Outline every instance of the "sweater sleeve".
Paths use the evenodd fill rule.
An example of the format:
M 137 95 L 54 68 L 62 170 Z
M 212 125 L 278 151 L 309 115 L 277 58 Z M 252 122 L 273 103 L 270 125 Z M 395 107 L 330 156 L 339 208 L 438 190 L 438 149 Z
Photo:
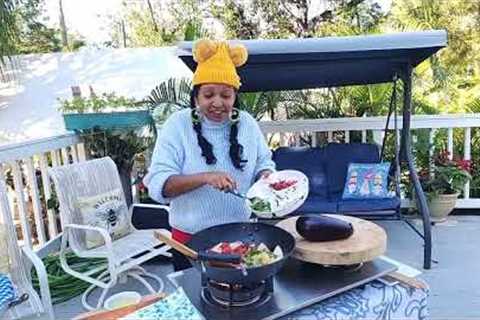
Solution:
M 181 134 L 178 132 L 180 128 L 184 127 L 179 123 L 181 118 L 174 114 L 165 122 L 157 138 L 153 153 L 150 167 L 143 181 L 147 187 L 149 192 L 149 196 L 156 201 L 162 203 L 169 203 L 171 199 L 164 196 L 163 191 L 165 183 L 170 176 L 181 174 L 183 165 L 184 153 L 184 149 L 181 143 Z

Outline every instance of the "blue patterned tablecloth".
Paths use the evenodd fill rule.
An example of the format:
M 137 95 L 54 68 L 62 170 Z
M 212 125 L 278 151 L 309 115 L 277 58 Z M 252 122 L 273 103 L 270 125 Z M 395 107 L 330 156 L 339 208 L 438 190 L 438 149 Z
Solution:
M 348 291 L 283 317 L 282 320 L 422 320 L 427 319 L 427 303 L 428 289 L 416 289 L 400 284 L 389 286 L 379 281 L 373 281 L 365 285 Z M 163 300 L 142 309 L 121 319 L 130 320 L 137 319 L 160 320 L 180 319 L 185 320 L 199 320 L 204 319 L 188 299 L 182 288 L 180 286 L 176 291 Z
M 427 319 L 428 314 L 427 305 L 428 289 L 418 289 L 400 284 L 389 286 L 379 281 L 372 281 L 366 285 L 353 289 L 281 318 L 283 320 L 359 320 L 363 319 L 367 320 L 422 320 Z

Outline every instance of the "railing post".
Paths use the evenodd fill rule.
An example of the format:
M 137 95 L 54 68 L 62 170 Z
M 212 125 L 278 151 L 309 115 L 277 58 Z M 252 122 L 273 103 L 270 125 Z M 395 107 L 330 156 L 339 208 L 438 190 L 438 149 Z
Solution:
M 313 131 L 311 132 L 312 140 L 312 147 L 316 147 L 317 145 L 317 135 L 315 131 Z
M 65 165 L 69 164 L 69 159 L 67 147 L 61 149 L 61 153 L 63 161 L 64 166 Z
M 43 190 L 44 192 L 47 210 L 48 230 L 50 239 L 54 237 L 58 234 L 56 219 L 56 215 L 53 209 L 48 209 L 48 201 L 52 196 L 50 181 L 48 174 L 47 168 L 48 168 L 47 162 L 44 152 L 39 157 L 39 161 L 42 179 Z
M 32 157 L 25 160 L 26 169 L 27 173 L 28 183 L 30 185 L 32 201 L 34 217 L 38 240 L 40 245 L 42 245 L 46 242 L 46 238 L 41 204 L 40 201 L 40 195 L 36 176 L 36 172 L 34 166 Z
M 301 145 L 301 134 L 299 133 L 295 133 L 293 136 L 295 142 L 295 146 L 297 146 L 297 147 Z
M 17 203 L 17 207 L 19 211 L 19 215 L 24 243 L 28 248 L 32 248 L 32 242 L 30 228 L 29 224 L 28 217 L 24 195 L 24 185 L 22 181 L 22 174 L 18 162 L 14 160 L 11 165 L 13 175 L 14 185 Z
M 58 150 L 53 150 L 50 152 L 52 161 L 52 166 L 57 166 L 61 165 L 61 161 L 60 159 Z
M 366 130 L 362 130 L 362 143 L 366 143 L 367 141 L 367 132 Z
M 433 175 L 433 159 L 435 150 L 435 146 L 434 141 L 436 130 L 434 129 L 430 129 L 429 132 L 429 161 L 428 165 L 429 169 L 429 174 L 431 178 Z
M 471 160 L 471 129 L 472 128 L 469 127 L 465 128 L 464 145 L 464 160 Z M 470 197 L 470 183 L 468 180 L 464 187 L 464 199 L 469 199 Z
M 448 128 L 447 133 L 448 135 L 447 150 L 449 154 L 448 153 L 448 157 L 451 161 L 453 158 L 453 128 Z
M 86 155 L 84 143 L 79 143 L 75 146 L 78 152 L 78 160 L 81 161 L 86 161 Z
M 347 130 L 345 132 L 345 143 L 350 143 L 350 132 L 351 131 Z

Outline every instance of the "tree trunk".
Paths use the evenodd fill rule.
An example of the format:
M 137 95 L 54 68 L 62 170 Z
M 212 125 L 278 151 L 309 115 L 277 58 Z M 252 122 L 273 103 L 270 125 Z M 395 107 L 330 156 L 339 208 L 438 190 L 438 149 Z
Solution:
M 126 32 L 125 25 L 125 21 L 122 19 L 120 23 L 120 28 L 122 39 L 123 48 L 125 48 L 127 47 Z
M 158 25 L 155 19 L 155 18 L 152 5 L 150 0 L 147 0 L 147 2 L 153 25 L 155 33 L 156 32 L 158 32 Z
M 62 0 L 59 0 L 59 11 L 60 17 L 59 19 L 61 31 L 62 45 L 64 49 L 68 48 L 68 41 L 67 30 L 66 26 L 64 13 L 63 8 Z

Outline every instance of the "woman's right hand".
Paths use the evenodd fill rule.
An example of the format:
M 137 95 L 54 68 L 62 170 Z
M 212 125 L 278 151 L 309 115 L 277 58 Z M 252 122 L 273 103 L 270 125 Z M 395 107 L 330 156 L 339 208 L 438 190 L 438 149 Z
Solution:
M 237 187 L 236 181 L 227 173 L 218 171 L 219 172 L 209 172 L 204 174 L 205 183 L 217 189 L 222 191 L 235 190 Z

